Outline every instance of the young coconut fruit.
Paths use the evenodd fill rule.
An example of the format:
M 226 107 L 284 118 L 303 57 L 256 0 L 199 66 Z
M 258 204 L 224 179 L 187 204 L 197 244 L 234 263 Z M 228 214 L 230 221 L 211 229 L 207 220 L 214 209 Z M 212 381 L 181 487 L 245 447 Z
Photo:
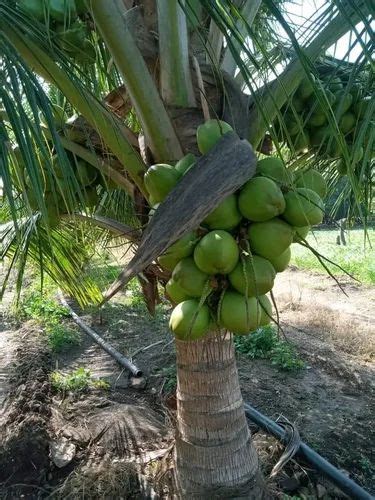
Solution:
M 271 179 L 278 184 L 283 185 L 290 184 L 292 179 L 290 174 L 287 169 L 286 169 L 282 160 L 278 158 L 274 157 L 269 157 L 261 160 L 257 163 L 257 167 L 256 171 L 257 175 L 267 177 Z
M 190 341 L 199 339 L 208 333 L 211 321 L 209 308 L 205 304 L 199 307 L 199 300 L 189 299 L 191 300 L 186 300 L 180 303 L 173 309 L 169 322 L 169 326 L 172 331 L 179 340 Z
M 353 113 L 349 112 L 347 112 L 342 115 L 340 120 L 339 122 L 339 126 L 340 130 L 344 135 L 352 131 L 356 124 L 356 117 Z
M 178 240 L 167 249 L 165 253 L 159 256 L 158 261 L 161 266 L 169 271 L 173 271 L 174 268 L 180 260 L 191 255 L 193 253 L 195 245 L 196 245 L 199 239 L 195 231 L 193 231 L 188 233 Z
M 233 131 L 232 127 L 227 123 L 223 121 L 216 119 L 211 119 L 200 125 L 197 129 L 197 138 L 198 148 L 201 154 L 206 154 L 212 149 L 222 136 L 229 132 Z
M 194 297 L 201 297 L 208 279 L 209 277 L 206 273 L 202 272 L 196 265 L 192 257 L 188 257 L 180 260 L 174 269 L 172 274 L 172 278 L 189 296 Z
M 244 263 L 241 259 L 229 276 L 229 281 L 234 289 L 244 295 L 246 295 L 246 286 L 247 288 L 247 297 L 253 297 L 262 295 L 270 291 L 273 287 L 276 274 L 274 267 L 270 262 L 262 257 L 255 255 L 250 255 L 244 258 Z
M 235 240 L 228 232 L 221 230 L 215 230 L 206 234 L 199 242 L 195 248 L 194 253 L 194 260 L 197 266 L 201 271 L 210 275 L 217 274 L 227 274 L 231 272 L 237 264 L 239 256 L 239 249 Z
M 194 164 L 196 160 L 195 156 L 191 153 L 189 153 L 186 155 L 178 161 L 174 168 L 176 169 L 176 170 L 180 175 L 181 176 L 185 174 Z
M 237 197 L 235 194 L 231 194 L 222 201 L 206 218 L 202 223 L 204 225 L 212 229 L 218 229 L 229 230 L 233 229 L 240 223 L 242 216 L 238 209 L 237 204 Z
M 271 322 L 272 312 L 272 305 L 267 295 L 263 295 L 257 298 L 260 305 L 261 311 L 260 316 L 259 325 L 258 327 L 264 326 L 270 323 Z
M 247 297 L 235 291 L 229 290 L 225 292 L 221 305 L 219 322 L 222 327 L 235 334 L 247 334 L 257 329 L 258 328 L 261 316 L 261 308 L 256 297 Z
M 270 261 L 274 269 L 277 273 L 283 272 L 288 266 L 291 258 L 291 249 L 289 246 L 285 251 L 278 256 L 272 258 Z
M 177 304 L 186 300 L 191 299 L 191 298 L 180 286 L 176 281 L 171 278 L 167 283 L 166 286 L 166 293 L 171 301 L 176 304 Z
M 288 224 L 279 218 L 275 218 L 265 222 L 257 222 L 250 225 L 248 232 L 248 238 L 253 252 L 269 260 L 280 255 L 282 253 L 291 245 L 294 233 L 294 229 Z
M 154 204 L 162 202 L 180 179 L 180 175 L 178 171 L 176 171 L 174 167 L 166 164 L 157 164 L 150 167 L 145 174 L 144 179 L 145 185 L 150 195 L 152 196 Z
M 306 188 L 297 188 L 296 190 L 290 191 L 285 195 L 286 207 L 282 217 L 293 226 L 302 227 L 308 225 L 316 225 L 322 222 L 324 214 L 324 203 L 316 192 Z
M 278 185 L 272 180 L 266 177 L 256 177 L 249 180 L 243 187 L 239 195 L 238 204 L 241 214 L 250 221 L 261 222 L 271 219 L 278 215 L 282 214 L 285 208 L 285 202 L 283 194 Z
M 311 169 L 302 173 L 296 173 L 294 183 L 297 188 L 306 188 L 310 189 L 314 191 L 323 199 L 327 194 L 327 184 L 324 178 L 316 169 Z

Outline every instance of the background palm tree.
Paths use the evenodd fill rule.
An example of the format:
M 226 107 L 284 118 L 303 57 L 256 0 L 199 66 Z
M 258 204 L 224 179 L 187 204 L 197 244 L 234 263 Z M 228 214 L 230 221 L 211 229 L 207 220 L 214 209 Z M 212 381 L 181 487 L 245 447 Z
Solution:
M 289 3 L 273 0 L 204 1 L 124 0 L 62 1 L 60 13 L 51 8 L 52 2 L 0 1 L 0 114 L 0 154 L 3 203 L 1 208 L 3 255 L 9 257 L 9 271 L 3 284 L 4 290 L 12 268 L 18 271 L 17 287 L 20 292 L 24 270 L 29 258 L 40 265 L 41 277 L 45 272 L 83 305 L 89 302 L 99 303 L 103 297 L 97 285 L 84 271 L 92 246 L 89 242 L 112 233 L 129 241 L 135 250 L 149 221 L 150 200 L 142 178 L 148 166 L 157 162 L 174 163 L 187 153 L 198 154 L 194 130 L 209 116 L 226 120 L 240 136 L 247 139 L 256 151 L 270 154 L 273 145 L 291 169 L 310 164 L 323 172 L 333 190 L 341 178 L 341 193 L 331 210 L 337 211 L 343 199 L 350 214 L 359 214 L 366 222 L 372 202 L 371 171 L 374 132 L 373 119 L 374 101 L 368 101 L 349 140 L 340 127 L 340 108 L 349 94 L 369 95 L 373 86 L 371 12 L 371 0 L 323 0 L 310 18 L 294 24 L 288 12 Z M 208 496 L 262 498 L 265 491 L 243 408 L 231 336 L 220 333 L 200 342 L 176 342 L 178 377 L 178 426 L 176 438 L 176 470 L 181 495 L 189 499 Z M 179 209 L 160 216 L 147 233 L 156 232 L 155 247 L 144 241 L 137 253 L 139 277 L 150 312 L 155 306 L 158 282 L 165 283 L 167 275 L 151 261 L 190 228 L 185 226 L 175 231 L 182 213 L 199 222 L 203 219 L 202 204 L 192 207 L 188 195 L 185 203 L 179 200 Z M 324 123 L 329 126 L 329 138 L 322 136 L 313 147 L 298 147 L 298 136 L 305 137 L 309 116 L 298 104 L 293 94 L 303 81 L 323 109 Z M 324 75 L 330 83 L 338 75 L 345 85 L 334 107 L 322 79 Z M 326 55 L 326 50 L 337 43 L 346 43 L 346 53 L 340 60 Z M 211 186 L 213 200 L 207 199 L 206 213 L 228 193 L 217 193 Z M 129 271 L 112 287 L 107 299 L 130 277 Z M 167 228 L 159 240 L 157 230 L 162 224 Z M 290 124 L 293 117 L 297 130 L 291 135 Z M 201 191 L 206 187 L 202 173 Z M 333 144 L 336 154 L 328 154 Z

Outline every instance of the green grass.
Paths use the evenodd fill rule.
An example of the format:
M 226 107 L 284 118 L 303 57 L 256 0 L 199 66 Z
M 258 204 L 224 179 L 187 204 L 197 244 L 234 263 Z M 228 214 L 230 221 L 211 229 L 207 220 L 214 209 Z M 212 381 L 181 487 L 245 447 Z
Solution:
M 292 372 L 300 370 L 305 367 L 305 363 L 299 357 L 293 346 L 284 340 L 280 340 L 273 326 L 266 326 L 258 329 L 254 332 L 245 336 L 234 336 L 234 342 L 237 351 L 249 358 L 254 359 L 269 359 L 273 365 L 277 367 L 279 370 Z
M 59 352 L 80 343 L 80 336 L 76 327 L 71 327 L 66 324 L 66 319 L 68 316 L 68 312 L 66 308 L 59 304 L 53 296 L 56 292 L 55 288 L 48 286 L 43 293 L 30 287 L 24 295 L 19 305 L 17 313 L 18 319 L 34 319 L 42 326 L 49 345 L 54 352 Z
M 96 389 L 108 389 L 109 385 L 108 383 L 102 380 L 93 378 L 90 370 L 80 367 L 68 374 L 64 374 L 58 371 L 52 372 L 50 378 L 53 389 L 60 392 L 79 392 L 86 391 L 93 388 Z
M 370 241 L 364 244 L 364 234 L 363 230 L 357 229 L 348 230 L 346 234 L 347 246 L 337 245 L 336 242 L 337 230 L 325 230 L 315 230 L 314 233 L 309 234 L 307 240 L 309 244 L 323 255 L 338 264 L 357 279 L 366 284 L 375 284 L 375 229 L 369 229 L 368 234 Z M 325 273 L 326 272 L 312 252 L 298 244 L 294 244 L 292 248 L 292 255 L 291 264 L 301 269 L 305 269 Z M 343 271 L 329 264 L 328 266 L 332 273 L 336 275 L 344 275 Z

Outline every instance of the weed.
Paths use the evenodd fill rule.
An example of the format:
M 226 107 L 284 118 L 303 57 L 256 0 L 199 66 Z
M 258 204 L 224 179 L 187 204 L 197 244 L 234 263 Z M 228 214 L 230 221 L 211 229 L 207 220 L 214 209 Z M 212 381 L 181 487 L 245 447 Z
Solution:
M 359 466 L 362 471 L 367 474 L 371 474 L 374 468 L 374 467 L 370 460 L 366 457 L 364 456 L 363 455 L 359 461 Z
M 164 378 L 165 379 L 165 383 L 163 389 L 166 393 L 171 393 L 175 391 L 177 386 L 177 376 L 176 367 L 175 363 L 165 367 L 157 371 L 156 374 Z
M 45 335 L 50 346 L 53 351 L 59 352 L 74 345 L 78 345 L 81 341 L 77 330 L 70 327 L 64 324 L 64 320 L 68 315 L 67 309 L 61 305 L 53 298 L 47 294 L 43 294 L 32 289 L 23 299 L 19 308 L 19 316 L 24 319 L 30 318 L 36 320 L 43 326 Z
M 51 372 L 51 382 L 52 386 L 56 391 L 65 392 L 69 391 L 72 392 L 80 392 L 88 390 L 92 388 L 108 389 L 109 384 L 103 380 L 94 380 L 90 371 L 90 370 L 81 367 L 68 374 L 64 374 L 58 371 Z
M 59 304 L 53 299 L 38 292 L 33 291 L 25 297 L 21 303 L 20 310 L 24 317 L 39 320 L 37 321 L 43 320 L 52 323 L 59 321 L 64 316 L 68 315 L 67 309 Z
M 47 336 L 49 345 L 53 351 L 58 352 L 70 347 L 75 346 L 80 344 L 80 337 L 78 331 L 63 324 L 54 324 L 47 327 L 46 328 L 45 332 Z
M 286 371 L 297 371 L 304 368 L 305 364 L 303 360 L 299 358 L 293 346 L 284 341 L 278 341 L 276 345 L 272 348 L 271 353 L 271 363 L 276 366 L 280 369 Z
M 265 326 L 246 336 L 235 336 L 234 341 L 237 351 L 252 359 L 258 358 L 263 359 L 268 359 L 279 369 L 285 371 L 296 371 L 304 368 L 305 364 L 298 356 L 294 348 L 287 341 L 280 340 L 273 326 Z

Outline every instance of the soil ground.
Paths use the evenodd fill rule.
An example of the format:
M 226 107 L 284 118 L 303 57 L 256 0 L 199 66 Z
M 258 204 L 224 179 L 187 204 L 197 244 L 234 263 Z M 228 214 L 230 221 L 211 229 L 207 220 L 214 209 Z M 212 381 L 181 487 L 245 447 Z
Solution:
M 43 498 L 50 495 L 54 498 L 152 498 L 154 494 L 147 477 L 165 478 L 164 495 L 168 485 L 169 456 L 174 416 L 174 356 L 172 340 L 167 328 L 167 309 L 159 307 L 156 318 L 149 317 L 142 303 L 129 303 L 126 293 L 118 295 L 99 315 L 85 315 L 85 321 L 122 353 L 131 358 L 144 371 L 144 379 L 134 381 L 83 332 L 81 344 L 59 355 L 51 353 L 46 347 L 38 326 L 31 322 L 19 325 L 3 320 L 0 330 L 0 401 L 5 402 L 0 418 L 3 448 L 0 454 L 0 498 Z M 273 419 L 283 416 L 296 425 L 304 441 L 370 491 L 375 492 L 374 447 L 375 439 L 374 391 L 375 329 L 375 289 L 340 279 L 348 298 L 325 276 L 290 269 L 278 276 L 275 292 L 284 334 L 306 363 L 306 368 L 297 373 L 281 372 L 267 360 L 251 360 L 242 355 L 237 356 L 244 400 Z M 345 498 L 321 478 L 309 481 L 315 473 L 303 464 L 293 463 L 269 484 L 274 497 L 281 498 L 280 487 L 294 498 Z M 82 367 L 89 369 L 93 377 L 107 380 L 110 389 L 94 389 L 77 393 L 52 391 L 49 382 L 49 372 L 54 368 L 66 373 Z M 258 431 L 254 437 L 267 475 L 283 451 L 276 441 Z M 64 449 L 63 458 L 69 462 L 63 467 L 57 467 L 56 450 Z

